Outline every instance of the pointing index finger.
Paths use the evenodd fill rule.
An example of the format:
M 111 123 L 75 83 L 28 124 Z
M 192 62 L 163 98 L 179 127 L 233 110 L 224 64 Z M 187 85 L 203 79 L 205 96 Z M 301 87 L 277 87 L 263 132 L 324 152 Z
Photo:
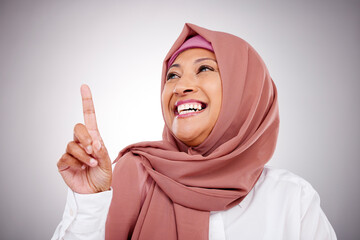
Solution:
M 90 88 L 85 84 L 84 83 L 81 87 L 81 92 L 83 109 L 83 113 L 84 117 L 85 125 L 91 136 L 93 140 L 99 139 L 100 138 L 100 134 L 99 134 L 97 125 L 95 111 L 91 93 Z

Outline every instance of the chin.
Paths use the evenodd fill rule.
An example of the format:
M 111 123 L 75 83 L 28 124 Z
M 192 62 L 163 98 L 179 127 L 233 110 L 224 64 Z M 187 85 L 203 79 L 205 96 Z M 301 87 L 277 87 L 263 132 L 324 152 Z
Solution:
M 181 141 L 187 145 L 190 146 L 196 146 L 200 144 L 203 140 L 203 133 L 199 128 L 195 129 L 191 128 L 192 129 L 173 129 L 173 132 L 176 137 Z

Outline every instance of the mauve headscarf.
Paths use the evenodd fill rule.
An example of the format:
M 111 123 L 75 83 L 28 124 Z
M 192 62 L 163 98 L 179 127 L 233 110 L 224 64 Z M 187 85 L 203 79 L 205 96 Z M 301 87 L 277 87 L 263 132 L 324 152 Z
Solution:
M 205 29 L 192 24 L 185 24 L 185 27 L 164 60 L 161 89 L 163 89 L 166 80 L 167 62 L 174 52 L 191 36 L 200 35 L 212 44 L 217 60 L 222 81 L 223 94 L 222 105 L 219 117 L 212 131 L 205 141 L 196 147 L 189 147 L 179 141 L 165 125 L 163 132 L 163 141 L 145 142 L 130 145 L 119 153 L 113 175 L 113 196 L 106 224 L 106 239 L 167 239 L 195 240 L 208 239 L 209 225 L 209 212 L 228 209 L 240 203 L 254 185 L 261 174 L 265 163 L 269 161 L 275 149 L 279 126 L 279 118 L 276 88 L 262 59 L 248 43 L 234 35 Z

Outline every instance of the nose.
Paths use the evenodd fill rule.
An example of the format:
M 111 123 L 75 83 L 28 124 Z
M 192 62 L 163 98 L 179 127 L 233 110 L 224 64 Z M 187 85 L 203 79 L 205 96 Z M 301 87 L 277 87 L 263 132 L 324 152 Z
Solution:
M 185 95 L 196 92 L 197 91 L 197 87 L 195 81 L 189 76 L 182 76 L 177 82 L 175 86 L 174 85 L 173 93 L 180 96 Z

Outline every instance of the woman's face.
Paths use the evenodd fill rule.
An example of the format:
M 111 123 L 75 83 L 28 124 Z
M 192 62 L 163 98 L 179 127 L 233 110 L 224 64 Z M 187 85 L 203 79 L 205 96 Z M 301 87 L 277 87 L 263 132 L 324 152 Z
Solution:
M 180 54 L 169 68 L 166 77 L 166 82 L 162 94 L 162 101 L 163 113 L 165 118 L 165 122 L 167 126 L 179 140 L 189 146 L 196 146 L 202 143 L 208 136 L 212 130 L 216 122 L 219 115 L 222 101 L 222 87 L 221 80 L 217 63 L 214 53 L 205 49 L 195 48 L 184 51 Z

